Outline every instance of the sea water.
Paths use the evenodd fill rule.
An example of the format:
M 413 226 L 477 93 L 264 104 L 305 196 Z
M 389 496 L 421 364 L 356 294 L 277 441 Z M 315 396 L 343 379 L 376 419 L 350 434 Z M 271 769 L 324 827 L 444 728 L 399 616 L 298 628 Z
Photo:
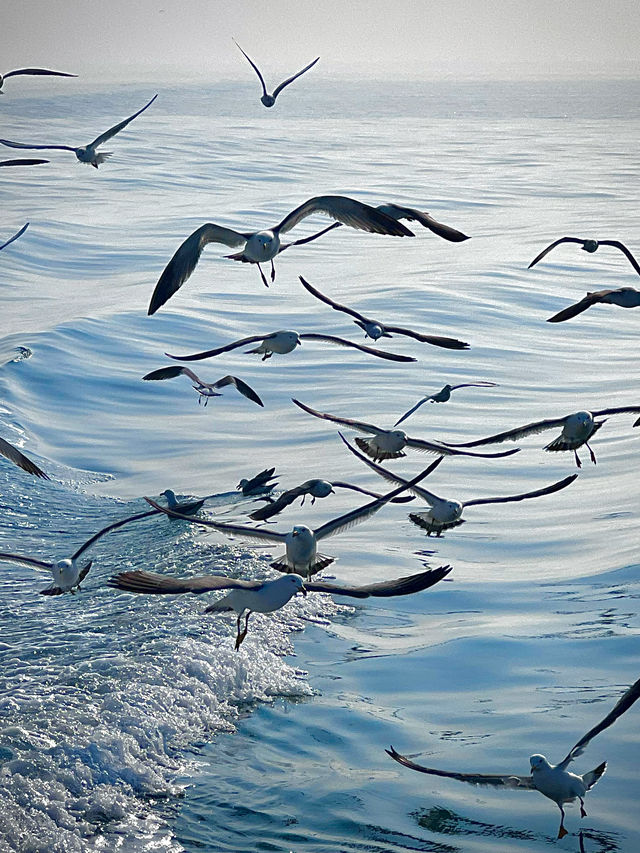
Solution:
M 565 324 L 547 325 L 545 319 L 591 290 L 636 285 L 637 277 L 621 253 L 604 248 L 589 256 L 574 245 L 561 246 L 531 271 L 526 267 L 539 251 L 560 235 L 623 240 L 637 255 L 640 104 L 638 81 L 378 83 L 332 79 L 284 95 L 271 112 L 263 109 L 250 85 L 162 87 L 153 106 L 104 147 L 114 154 L 98 171 L 77 163 L 71 152 L 47 152 L 49 166 L 1 170 L 2 240 L 30 221 L 26 234 L 0 254 L 1 353 L 0 434 L 42 465 L 52 481 L 36 480 L 0 458 L 0 549 L 46 559 L 67 556 L 101 526 L 143 509 L 145 493 L 219 494 L 208 506 L 217 517 L 243 524 L 256 505 L 235 491 L 239 479 L 275 465 L 283 489 L 313 477 L 340 479 L 384 492 L 388 485 L 346 451 L 333 424 L 314 419 L 292 405 L 291 396 L 322 411 L 388 427 L 414 403 L 449 383 L 494 381 L 498 387 L 459 389 L 447 404 L 425 404 L 402 425 L 409 435 L 460 442 L 579 410 L 638 404 L 637 313 L 599 305 Z M 394 763 L 383 750 L 391 744 L 420 763 L 447 770 L 526 775 L 533 752 L 558 762 L 638 676 L 638 436 L 631 415 L 610 417 L 592 442 L 599 464 L 582 448 L 580 478 L 566 490 L 535 501 L 467 508 L 464 525 L 431 539 L 407 518 L 420 504 L 391 506 L 320 547 L 339 559 L 324 574 L 352 584 L 378 581 L 450 563 L 450 579 L 415 597 L 372 601 L 309 595 L 268 616 L 254 615 L 241 651 L 233 651 L 234 615 L 205 616 L 200 598 L 133 597 L 104 585 L 110 574 L 130 569 L 267 578 L 274 549 L 261 549 L 164 519 L 149 519 L 104 537 L 89 553 L 94 563 L 80 593 L 51 598 L 37 595 L 50 579 L 24 566 L 3 562 L 0 571 L 0 849 L 28 851 L 438 851 L 637 850 L 638 708 L 597 738 L 571 768 L 581 774 L 607 759 L 608 772 L 586 799 L 587 819 L 568 806 L 566 839 L 556 842 L 559 810 L 538 793 L 474 787 L 413 772 Z M 243 231 L 269 227 L 308 197 L 335 192 L 375 204 L 393 201 L 422 209 L 473 238 L 450 245 L 413 223 L 415 239 L 382 237 L 343 228 L 276 258 L 277 281 L 265 289 L 255 268 L 225 260 L 226 246 L 209 245 L 191 278 L 153 318 L 145 313 L 158 276 L 184 237 L 207 220 Z M 300 286 L 299 274 L 337 301 L 389 322 L 470 342 L 470 351 L 448 351 L 397 336 L 378 344 L 419 361 L 398 365 L 308 340 L 292 354 L 263 361 L 240 350 L 190 366 L 207 382 L 234 373 L 254 387 L 266 404 L 262 410 L 229 388 L 203 408 L 186 378 L 144 384 L 142 375 L 169 362 L 164 353 L 186 354 L 283 328 L 365 339 L 350 318 L 315 300 Z M 22 142 L 82 145 L 145 103 L 156 90 L 143 86 L 88 87 L 71 84 L 3 99 L 3 136 Z M 524 438 L 519 454 L 505 459 L 446 458 L 424 486 L 459 501 L 539 489 L 577 470 L 571 453 L 542 452 L 559 430 Z M 357 495 L 341 490 L 327 499 L 289 508 L 273 526 L 286 533 L 296 522 L 316 527 L 359 504 Z M 410 451 L 388 467 L 412 477 L 432 459 Z M 294 229 L 294 240 L 327 223 L 317 216 Z M 8 360 L 18 345 L 33 351 L 29 359 Z

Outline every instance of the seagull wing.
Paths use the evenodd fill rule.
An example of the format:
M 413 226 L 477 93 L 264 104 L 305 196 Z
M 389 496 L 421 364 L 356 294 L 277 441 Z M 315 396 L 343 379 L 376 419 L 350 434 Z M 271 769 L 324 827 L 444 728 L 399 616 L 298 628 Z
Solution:
M 281 512 L 295 501 L 299 497 L 305 496 L 308 492 L 307 482 L 284 492 L 275 500 L 263 506 L 251 513 L 249 517 L 257 521 L 263 521 Z
M 497 387 L 498 383 L 493 382 L 489 381 L 480 381 L 482 382 L 470 383 L 464 383 L 456 385 L 450 386 L 450 391 L 452 392 L 455 390 L 466 387 Z
M 309 236 L 292 242 L 281 247 L 279 251 L 280 253 L 291 246 L 302 245 L 313 241 L 324 234 L 341 226 L 342 222 L 335 222 L 320 231 Z
M 0 139 L 0 143 L 10 148 L 34 150 L 66 150 L 75 152 L 75 147 L 64 145 L 36 145 L 13 142 L 5 139 Z
M 178 578 L 146 571 L 131 571 L 117 574 L 107 580 L 107 585 L 118 589 L 136 593 L 159 594 L 171 594 L 192 593 L 197 594 L 226 589 L 242 589 L 259 590 L 263 585 L 262 581 L 247 581 L 215 575 Z
M 180 513 L 158 504 L 146 496 L 145 500 L 155 509 L 160 511 L 169 516 L 189 521 L 204 526 L 213 528 L 221 532 L 231 536 L 260 540 L 265 543 L 269 544 L 276 542 L 280 543 L 285 542 L 287 534 L 279 533 L 262 528 L 258 529 L 243 526 L 217 522 L 207 519 L 202 519 Z
M 430 397 L 425 397 L 418 401 L 411 409 L 406 412 L 395 422 L 394 427 L 396 427 L 405 420 L 426 402 L 432 399 L 431 395 Z
M 461 242 L 470 238 L 467 235 L 449 226 L 443 224 L 434 219 L 429 213 L 406 207 L 394 204 L 385 204 L 377 206 L 377 209 L 389 216 L 395 219 L 405 219 L 409 221 L 416 221 L 437 235 L 451 242 Z
M 471 784 L 497 787 L 520 788 L 535 790 L 532 777 L 528 776 L 489 774 L 460 773 L 440 770 L 423 766 L 400 754 L 391 746 L 389 750 L 385 750 L 387 754 L 399 763 L 413 770 L 424 773 L 441 777 L 450 778 Z
M 469 344 L 460 340 L 452 338 L 425 334 L 401 327 L 384 324 L 384 330 L 388 332 L 407 336 L 419 341 L 443 348 L 460 350 L 463 349 L 469 349 Z
M 143 112 L 155 101 L 158 96 L 157 93 L 146 105 L 129 117 L 120 122 L 97 137 L 94 141 L 90 143 L 90 147 L 96 148 L 106 142 L 118 133 Z
M 21 229 L 4 243 L 0 246 L 0 250 L 4 249 L 7 246 L 17 239 L 28 229 L 29 223 L 26 223 Z
M 37 569 L 50 571 L 53 567 L 52 563 L 25 556 L 9 553 L 2 552 L 0 555 L 0 561 L 11 561 Z
M 386 234 L 397 236 L 415 236 L 412 232 L 400 223 L 368 205 L 345 196 L 320 196 L 309 199 L 289 213 L 273 230 L 278 233 L 284 233 L 290 231 L 303 219 L 315 213 L 323 213 L 353 228 L 373 233 Z
M 374 498 L 381 498 L 384 496 L 379 493 L 342 481 L 332 481 L 331 485 L 336 488 L 342 488 L 351 490 L 368 496 Z M 406 503 L 414 500 L 414 496 L 406 495 L 408 496 L 402 495 L 390 500 L 391 503 Z M 442 457 L 436 461 L 439 463 Z
M 77 77 L 78 75 L 55 71 L 47 69 L 35 68 L 26 68 L 24 69 L 18 69 L 2 75 L 5 79 L 9 77 L 21 75 L 40 75 L 70 77 Z
M 451 565 L 388 581 L 360 586 L 341 585 L 323 582 L 305 581 L 305 590 L 313 592 L 322 592 L 359 598 L 374 597 L 389 597 L 412 594 L 428 588 L 436 584 L 449 574 L 452 569 Z
M 201 360 L 207 358 L 216 356 L 233 350 L 242 346 L 264 341 L 274 338 L 277 333 L 273 333 L 268 335 L 256 335 L 247 337 L 234 342 L 225 346 L 194 354 L 182 356 L 173 355 L 165 353 L 168 357 L 177 360 L 184 361 Z
M 528 266 L 529 269 L 536 265 L 541 260 L 553 249 L 560 244 L 568 242 L 571 243 L 584 244 L 584 240 L 579 238 L 569 237 L 562 237 L 552 243 L 543 250 Z
M 321 301 L 338 311 L 343 312 L 363 322 L 373 322 L 368 318 L 353 309 L 347 307 L 334 301 L 327 296 L 323 294 L 308 282 L 301 276 L 298 277 L 306 290 Z
M 387 494 L 336 518 L 326 523 L 313 532 L 318 540 L 337 534 L 367 519 L 393 498 L 402 492 L 411 487 L 428 475 L 430 469 L 426 469 L 410 481 L 405 482 L 400 486 Z
M 339 337 L 315 333 L 304 333 L 300 335 L 301 339 L 317 340 L 335 344 L 341 346 L 353 348 L 370 355 L 396 362 L 416 362 L 417 358 L 387 352 L 350 341 Z
M 388 481 L 407 486 L 408 481 L 369 459 L 353 447 L 341 433 L 339 433 L 342 440 L 351 452 L 373 470 Z M 415 486 L 408 490 L 415 495 L 425 500 L 430 505 L 432 505 L 441 499 L 430 491 L 418 486 Z M 428 467 L 425 477 L 432 473 L 439 465 L 445 457 L 441 456 Z
M 572 318 L 585 311 L 593 305 L 602 301 L 602 297 L 612 292 L 611 290 L 605 290 L 598 292 L 589 292 L 582 300 L 563 309 L 551 317 L 547 319 L 547 322 L 556 323 L 565 321 Z
M 640 275 L 640 266 L 628 248 L 622 243 L 616 240 L 603 240 L 598 242 L 601 245 L 609 245 L 617 248 L 624 253 L 638 274 Z
M 92 536 L 72 555 L 71 559 L 75 561 L 90 547 L 99 539 L 108 532 L 119 528 L 133 521 L 152 516 L 157 514 L 157 510 L 150 510 L 130 516 L 115 522 L 103 528 Z
M 181 365 L 171 365 L 166 367 L 154 370 L 144 376 L 143 380 L 148 381 L 163 380 L 177 377 L 183 373 L 199 385 L 205 386 L 208 383 L 203 383 L 192 370 Z
M 51 162 L 45 159 L 33 158 L 22 158 L 18 159 L 6 160 L 0 161 L 0 167 L 7 166 L 28 166 L 32 165 L 45 164 Z
M 563 427 L 567 417 L 557 418 L 538 421 L 481 439 L 470 442 L 453 444 L 447 443 L 447 447 L 472 447 L 506 441 L 514 441 L 532 434 L 540 433 L 548 429 Z
M 191 234 L 179 247 L 165 268 L 154 289 L 148 310 L 149 315 L 154 313 L 174 294 L 191 275 L 197 264 L 204 247 L 209 243 L 214 242 L 223 244 L 234 248 L 246 245 L 247 236 L 233 230 L 219 226 L 213 223 L 206 223 Z
M 334 416 L 327 413 L 322 413 L 307 406 L 294 398 L 292 398 L 292 402 L 308 413 L 316 417 L 344 425 L 356 430 L 366 433 L 370 433 L 374 434 L 385 431 L 373 425 L 351 419 Z
M 519 452 L 519 448 L 502 452 L 487 454 L 477 454 L 472 452 L 457 450 L 458 447 L 470 445 L 457 445 L 455 446 L 442 443 L 432 442 L 426 440 L 407 437 L 406 445 L 421 452 L 432 453 L 438 453 L 444 455 L 462 455 L 475 456 L 485 458 L 501 458 Z
M 563 770 L 570 762 L 583 753 L 586 747 L 593 738 L 605 729 L 609 727 L 633 705 L 640 697 L 640 678 L 625 692 L 610 712 L 595 726 L 586 733 L 572 748 L 568 754 L 557 766 Z
M 213 383 L 209 384 L 211 388 L 221 388 L 231 384 L 244 396 L 264 408 L 264 404 L 256 392 L 245 382 L 239 378 L 231 375 L 227 375 Z M 186 368 L 182 368 L 185 372 L 189 369 Z
M 511 496 L 503 497 L 474 499 L 462 503 L 463 507 L 493 503 L 498 503 L 515 502 L 538 497 L 559 491 L 567 487 L 577 478 L 578 474 L 573 474 L 553 484 L 534 491 Z
M 598 417 L 608 415 L 631 413 L 640 413 L 640 406 L 625 406 L 610 408 L 590 412 L 594 417 Z
M 315 65 L 319 61 L 320 57 L 319 56 L 301 70 L 292 76 L 288 78 L 278 85 L 273 94 L 274 99 L 277 98 L 278 94 L 288 85 L 307 71 Z
M 263 77 L 258 67 L 234 39 L 233 41 L 241 52 L 245 57 L 252 67 L 256 73 L 259 79 L 262 86 L 263 91 L 263 95 L 268 95 L 266 85 Z
M 49 479 L 48 475 L 43 471 L 33 462 L 19 450 L 3 438 L 0 438 L 0 455 L 4 456 L 16 465 L 29 473 L 44 479 Z

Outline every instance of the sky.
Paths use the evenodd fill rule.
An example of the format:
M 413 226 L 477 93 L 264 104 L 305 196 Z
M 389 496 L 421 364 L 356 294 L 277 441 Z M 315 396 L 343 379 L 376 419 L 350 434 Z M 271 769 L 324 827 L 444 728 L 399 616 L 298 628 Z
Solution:
M 175 80 L 246 79 L 251 70 L 232 43 L 234 37 L 263 70 L 268 80 L 283 79 L 320 55 L 324 72 L 332 76 L 386 77 L 392 74 L 409 78 L 451 77 L 503 79 L 561 77 L 640 77 L 640 2 L 634 0 L 401 0 L 224 0 L 2 0 L 0 7 L 0 54 L 4 72 L 18 67 L 41 66 L 78 73 L 85 79 L 156 79 L 159 84 Z

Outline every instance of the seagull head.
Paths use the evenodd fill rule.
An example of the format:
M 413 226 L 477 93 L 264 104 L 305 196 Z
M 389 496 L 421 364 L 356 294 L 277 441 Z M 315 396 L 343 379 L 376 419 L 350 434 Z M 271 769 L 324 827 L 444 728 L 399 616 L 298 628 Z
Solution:
M 77 577 L 76 569 L 72 560 L 68 558 L 64 558 L 55 562 L 52 567 L 52 573 L 55 581 L 60 587 L 64 588 L 65 586 L 69 587 L 73 585 Z
M 546 770 L 552 768 L 545 756 L 539 754 L 535 754 L 530 757 L 530 764 L 532 773 L 539 771 Z
M 174 491 L 170 489 L 167 489 L 162 492 L 162 495 L 166 497 L 169 506 L 175 506 L 177 503 L 177 499 Z
M 395 439 L 399 441 L 406 442 L 408 438 L 407 434 L 403 430 L 397 429 L 395 430 L 389 431 L 389 435 Z
M 437 520 L 450 522 L 459 519 L 462 514 L 463 506 L 460 502 L 449 500 L 447 500 L 438 505 Z M 435 507 L 432 511 L 432 515 L 436 518 L 434 511 Z
M 283 583 L 291 584 L 294 589 L 294 596 L 297 592 L 301 592 L 305 596 L 307 595 L 307 591 L 304 585 L 303 579 L 300 575 L 293 573 L 284 576 Z

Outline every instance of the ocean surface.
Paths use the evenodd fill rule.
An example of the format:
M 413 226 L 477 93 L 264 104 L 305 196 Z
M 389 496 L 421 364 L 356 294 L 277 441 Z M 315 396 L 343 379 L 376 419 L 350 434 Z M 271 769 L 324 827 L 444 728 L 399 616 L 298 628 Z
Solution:
M 322 78 L 286 90 L 273 110 L 264 110 L 252 84 L 161 87 L 155 104 L 104 147 L 114 155 L 98 171 L 78 163 L 71 152 L 48 151 L 49 166 L 1 170 L 1 243 L 28 221 L 27 233 L 0 254 L 0 432 L 51 474 L 50 482 L 31 477 L 0 457 L 0 549 L 48 559 L 67 556 L 97 529 L 145 507 L 144 494 L 216 494 L 207 511 L 242 524 L 257 505 L 235 490 L 239 479 L 275 465 L 282 489 L 316 476 L 385 491 L 385 482 L 346 451 L 332 423 L 312 418 L 292 405 L 291 396 L 323 411 L 388 427 L 416 401 L 450 383 L 493 381 L 497 387 L 459 389 L 446 404 L 425 404 L 402 425 L 410 435 L 458 442 L 581 410 L 638 404 L 638 313 L 600 305 L 562 325 L 544 320 L 589 291 L 640 284 L 624 255 L 606 246 L 591 256 L 575 245 L 560 246 L 531 271 L 529 261 L 557 237 L 615 238 L 640 253 L 640 81 L 376 83 Z M 597 466 L 582 447 L 580 476 L 567 490 L 534 501 L 469 507 L 462 526 L 430 538 L 407 518 L 419 503 L 386 506 L 370 520 L 321 545 L 338 559 L 324 574 L 351 583 L 379 581 L 450 563 L 450 579 L 413 597 L 373 601 L 308 595 L 267 616 L 253 615 L 245 644 L 234 652 L 234 615 L 204 615 L 202 599 L 134 596 L 106 587 L 110 574 L 129 569 L 271 578 L 270 551 L 162 518 L 147 519 L 105 536 L 92 550 L 93 567 L 77 595 L 38 596 L 49 580 L 23 565 L 0 564 L 0 850 L 57 853 L 84 851 L 269 851 L 307 853 L 430 851 L 440 853 L 550 850 L 631 853 L 639 849 L 640 706 L 594 740 L 572 768 L 581 774 L 607 759 L 608 772 L 586 799 L 587 818 L 567 807 L 568 837 L 556 842 L 560 812 L 537 792 L 479 788 L 406 770 L 384 754 L 389 744 L 423 764 L 455 771 L 526 774 L 533 752 L 557 762 L 640 675 L 639 438 L 634 415 L 611 416 L 592 441 Z M 209 245 L 189 282 L 152 318 L 145 313 L 155 282 L 182 239 L 207 220 L 243 231 L 269 227 L 308 197 L 335 192 L 375 204 L 393 201 L 428 211 L 473 239 L 451 245 L 417 225 L 415 239 L 384 237 L 342 228 L 276 258 L 276 281 L 265 289 L 255 268 L 225 259 L 226 246 Z M 313 299 L 298 282 L 299 274 L 338 301 L 390 322 L 471 342 L 469 351 L 449 351 L 395 336 L 380 346 L 419 360 L 399 365 L 309 340 L 293 353 L 263 362 L 241 350 L 190 365 L 208 382 L 231 372 L 248 382 L 264 400 L 264 410 L 230 390 L 202 407 L 186 378 L 143 384 L 142 375 L 169 362 L 163 353 L 186 354 L 285 328 L 365 339 L 350 318 Z M 2 137 L 34 143 L 84 144 L 147 102 L 156 90 L 145 86 L 87 86 L 75 81 L 35 81 L 2 97 Z M 520 453 L 504 459 L 446 458 L 424 484 L 439 495 L 464 500 L 536 489 L 577 471 L 572 454 L 542 451 L 557 433 L 551 430 L 519 441 Z M 290 507 L 273 526 L 284 532 L 297 523 L 316 527 L 359 504 L 358 495 L 342 490 L 326 499 Z M 414 477 L 431 458 L 411 451 L 388 467 Z M 328 224 L 316 216 L 294 229 L 294 240 Z M 12 362 L 16 347 L 29 347 L 31 357 Z

